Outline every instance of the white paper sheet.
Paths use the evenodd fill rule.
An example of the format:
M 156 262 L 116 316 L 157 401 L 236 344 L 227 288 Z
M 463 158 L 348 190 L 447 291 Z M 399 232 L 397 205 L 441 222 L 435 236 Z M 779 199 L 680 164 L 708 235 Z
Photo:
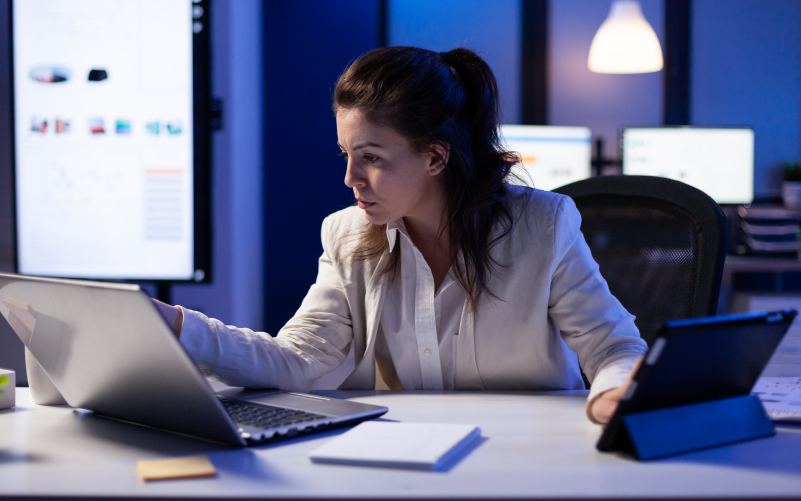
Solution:
M 772 421 L 801 421 L 801 314 L 790 327 L 785 337 L 777 348 L 751 392 L 759 397 Z M 801 312 L 801 297 L 783 296 L 752 296 L 749 300 L 749 310 L 753 312 L 779 310 L 788 308 L 795 309 Z
M 757 395 L 760 399 L 768 414 L 773 420 L 801 420 L 801 378 L 779 377 L 760 377 L 751 394 Z

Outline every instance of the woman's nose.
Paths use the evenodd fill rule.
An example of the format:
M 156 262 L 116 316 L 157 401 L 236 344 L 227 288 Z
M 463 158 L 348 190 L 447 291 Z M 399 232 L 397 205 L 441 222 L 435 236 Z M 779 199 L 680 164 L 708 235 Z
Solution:
M 352 188 L 364 188 L 367 184 L 366 179 L 363 174 L 359 169 L 354 166 L 352 161 L 349 160 L 347 164 L 346 173 L 344 181 L 347 187 Z

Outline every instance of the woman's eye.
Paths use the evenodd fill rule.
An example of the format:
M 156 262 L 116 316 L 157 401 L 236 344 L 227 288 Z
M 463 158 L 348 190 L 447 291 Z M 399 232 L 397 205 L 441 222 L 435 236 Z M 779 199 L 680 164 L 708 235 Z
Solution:
M 374 163 L 380 159 L 376 156 L 372 155 L 363 155 L 362 158 L 368 163 Z M 348 160 L 348 156 L 347 152 L 343 151 L 341 151 L 338 155 L 338 156 L 343 157 L 346 161 Z

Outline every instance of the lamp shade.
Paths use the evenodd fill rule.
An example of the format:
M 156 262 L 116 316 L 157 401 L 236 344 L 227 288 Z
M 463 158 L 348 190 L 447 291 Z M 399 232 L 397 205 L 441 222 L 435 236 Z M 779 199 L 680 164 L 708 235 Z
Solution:
M 596 33 L 589 50 L 588 66 L 591 71 L 598 73 L 625 74 L 657 72 L 663 68 L 663 58 L 660 43 L 652 27 L 644 17 L 639 2 L 635 0 L 614 0 L 608 16 Z

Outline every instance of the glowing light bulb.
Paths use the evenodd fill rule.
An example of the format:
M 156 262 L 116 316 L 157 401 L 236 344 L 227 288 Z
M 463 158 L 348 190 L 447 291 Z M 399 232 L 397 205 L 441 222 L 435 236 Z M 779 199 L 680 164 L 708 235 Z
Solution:
M 592 71 L 598 73 L 621 74 L 648 73 L 659 71 L 663 68 L 662 50 L 655 32 L 642 13 L 640 3 L 635 0 L 615 0 L 612 4 L 608 16 L 598 30 L 591 44 L 588 60 L 588 68 Z

